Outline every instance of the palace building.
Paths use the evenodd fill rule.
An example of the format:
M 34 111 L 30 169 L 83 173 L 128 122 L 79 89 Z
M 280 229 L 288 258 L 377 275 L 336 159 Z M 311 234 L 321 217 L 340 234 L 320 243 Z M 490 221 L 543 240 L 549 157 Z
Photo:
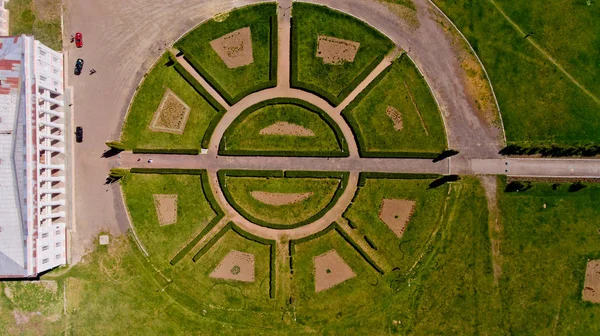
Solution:
M 21 278 L 34 277 L 43 272 L 66 263 L 66 229 L 69 218 L 68 193 L 66 167 L 68 163 L 66 152 L 67 145 L 66 138 L 67 134 L 64 107 L 63 55 L 45 46 L 31 36 L 22 35 L 15 37 L 0 37 L 0 278 Z

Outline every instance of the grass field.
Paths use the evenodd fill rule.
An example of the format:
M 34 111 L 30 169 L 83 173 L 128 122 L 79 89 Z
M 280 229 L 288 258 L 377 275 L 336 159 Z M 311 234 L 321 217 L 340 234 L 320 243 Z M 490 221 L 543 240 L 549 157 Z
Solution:
M 42 1 L 24 0 L 14 0 L 6 3 L 5 7 L 9 10 L 9 32 L 11 36 L 17 36 L 23 34 L 34 35 L 36 39 L 51 48 L 58 51 L 62 50 L 61 23 L 61 7 L 62 5 L 60 0 L 46 0 Z
M 594 184 L 576 192 L 569 192 L 569 184 L 555 186 L 543 183 L 534 183 L 528 191 L 515 193 L 499 192 L 499 200 L 503 229 L 501 244 L 502 272 L 501 286 L 504 320 L 508 330 L 515 334 L 557 334 L 590 335 L 600 333 L 600 324 L 598 320 L 600 313 L 600 306 L 582 301 L 581 296 L 587 259 L 600 259 L 600 239 L 598 219 L 600 215 L 600 210 L 597 205 L 600 198 L 600 186 Z
M 382 59 L 394 46 L 393 42 L 372 27 L 352 17 L 330 9 L 326 7 L 304 3 L 295 3 L 293 9 L 292 68 L 292 86 L 306 89 L 320 95 L 334 105 L 338 105 Z M 316 57 L 317 51 L 317 40 L 319 35 L 323 35 L 358 42 L 360 46 L 353 62 L 345 62 L 339 65 L 325 64 L 322 58 Z
M 365 94 L 361 95 L 343 112 L 357 137 L 361 152 L 366 152 L 375 157 L 381 152 L 388 156 L 397 153 L 401 155 L 406 152 L 429 152 L 438 153 L 447 148 L 444 125 L 436 102 L 426 82 L 410 59 L 404 54 L 392 64 L 389 70 L 381 75 Z M 402 130 L 397 130 L 393 121 L 386 111 L 390 107 L 395 108 L 401 114 Z
M 177 265 L 173 273 L 173 285 L 187 294 L 191 299 L 204 306 L 221 307 L 221 311 L 230 310 L 242 310 L 249 313 L 261 311 L 276 304 L 276 301 L 269 299 L 270 255 L 270 247 L 244 238 L 232 230 L 229 230 L 198 260 L 194 264 L 189 257 Z M 218 279 L 209 277 L 210 273 L 214 270 L 227 254 L 233 250 L 254 255 L 255 269 L 255 282 L 246 282 Z M 210 314 L 219 314 L 214 311 Z
M 125 197 L 125 201 L 132 219 L 135 230 L 149 254 L 152 261 L 161 268 L 166 267 L 171 259 L 193 238 L 199 233 L 215 215 L 203 193 L 200 175 L 169 175 L 147 174 L 130 174 L 121 181 Z M 177 220 L 175 224 L 160 226 L 153 198 L 153 194 L 178 194 Z
M 165 66 L 170 61 L 166 53 L 158 61 L 154 67 L 147 75 L 137 92 L 126 119 L 121 136 L 121 140 L 128 149 L 139 148 L 176 149 L 199 149 L 204 135 L 207 130 L 212 119 L 220 116 L 217 110 L 210 105 L 172 66 Z M 171 90 L 188 105 L 191 109 L 183 135 L 152 131 L 149 127 L 153 117 L 165 93 L 167 88 Z
M 311 155 L 317 156 L 338 155 L 345 147 L 339 143 L 345 143 L 344 139 L 338 139 L 338 134 L 343 137 L 340 131 L 336 132 L 338 126 L 333 124 L 336 130 L 317 113 L 300 106 L 292 104 L 279 104 L 265 106 L 248 114 L 244 112 L 236 119 L 225 133 L 221 142 L 220 151 L 224 154 L 239 152 L 252 152 L 267 154 L 280 152 Z M 315 136 L 301 136 L 266 134 L 260 134 L 261 130 L 278 122 L 285 122 L 303 127 L 313 132 Z
M 367 236 L 378 247 L 377 251 L 370 251 L 385 263 L 384 269 L 388 272 L 397 267 L 403 271 L 408 270 L 426 249 L 433 233 L 439 228 L 440 218 L 445 207 L 448 185 L 433 189 L 427 189 L 432 180 L 424 179 L 405 180 L 383 179 L 367 179 L 365 186 L 359 189 L 358 194 L 344 216 L 356 225 L 356 233 L 361 237 Z M 402 238 L 398 238 L 394 233 L 378 216 L 383 199 L 402 199 L 416 201 L 415 209 L 412 217 Z
M 256 91 L 259 87 L 273 86 L 271 82 L 276 80 L 271 73 L 271 43 L 276 47 L 276 41 L 271 41 L 271 17 L 276 15 L 276 5 L 272 3 L 268 3 L 244 7 L 226 14 L 219 16 L 219 20 L 213 19 L 202 24 L 190 32 L 175 44 L 175 47 L 184 52 L 185 58 L 189 60 L 192 65 L 204 75 L 205 79 L 231 103 L 237 102 L 247 94 Z M 251 29 L 253 64 L 231 69 L 227 67 L 223 61 L 211 47 L 210 42 L 224 35 L 247 26 Z M 277 21 L 275 16 L 274 27 L 277 31 Z
M 435 0 L 436 4 L 453 20 L 465 35 L 481 59 L 488 72 L 500 105 L 508 141 L 520 144 L 574 144 L 599 143 L 600 135 L 597 131 L 600 127 L 600 105 L 578 87 L 543 54 L 527 41 L 521 33 L 499 12 L 500 7 L 525 34 L 534 32 L 530 38 L 537 43 L 571 75 L 596 97 L 600 95 L 600 72 L 597 65 L 600 60 L 598 49 L 600 45 L 600 23 L 594 19 L 600 15 L 600 7 L 596 4 L 587 7 L 586 1 L 565 2 L 557 0 L 521 2 L 507 1 L 479 1 L 467 0 L 455 1 Z
M 225 176 L 225 185 L 236 204 L 241 208 L 252 216 L 266 222 L 276 224 L 296 224 L 312 217 L 329 204 L 333 197 L 341 182 L 339 179 L 311 178 L 276 178 L 242 177 Z M 304 200 L 296 203 L 278 206 L 266 204 L 254 198 L 251 194 L 252 191 L 262 191 L 276 193 L 303 193 L 312 192 L 313 194 Z

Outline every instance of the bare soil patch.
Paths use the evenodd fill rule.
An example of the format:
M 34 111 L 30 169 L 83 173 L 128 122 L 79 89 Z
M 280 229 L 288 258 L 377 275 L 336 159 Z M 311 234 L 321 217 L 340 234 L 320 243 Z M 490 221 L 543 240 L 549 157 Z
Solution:
M 211 273 L 209 277 L 230 280 L 234 280 L 246 282 L 253 282 L 255 279 L 255 258 L 253 254 L 232 250 L 227 254 L 215 269 Z
M 394 125 L 394 129 L 397 131 L 401 131 L 403 128 L 402 114 L 395 108 L 391 106 L 388 106 L 386 110 L 386 114 L 391 118 Z
M 313 258 L 314 265 L 315 287 L 315 292 L 323 291 L 333 287 L 343 282 L 356 276 L 354 272 L 350 267 L 335 250 L 331 250 Z
M 251 193 L 252 197 L 261 202 L 270 205 L 276 206 L 287 205 L 295 203 L 300 202 L 312 196 L 314 192 L 300 193 L 278 193 L 259 191 L 252 191 Z
M 311 130 L 299 125 L 287 122 L 278 122 L 267 127 L 260 130 L 259 133 L 261 135 L 284 135 L 293 136 L 308 137 L 315 136 L 315 133 Z
M 253 63 L 251 31 L 249 27 L 244 27 L 223 36 L 210 42 L 210 44 L 213 49 L 223 61 L 228 68 L 235 68 L 247 65 Z
M 583 300 L 592 302 L 596 303 L 600 303 L 600 260 L 590 260 L 587 264 L 584 286 L 582 293 Z
M 150 129 L 155 132 L 162 132 L 178 134 L 183 134 L 191 109 L 185 102 L 169 89 L 167 89 L 154 115 L 150 125 Z
M 414 211 L 415 201 L 399 199 L 383 199 L 379 214 L 379 218 L 395 233 L 398 238 L 401 238 Z
M 361 43 L 353 41 L 341 39 L 329 36 L 319 35 L 318 38 L 317 52 L 316 57 L 323 58 L 323 63 L 328 64 L 339 65 L 345 62 L 353 62 Z
M 153 194 L 154 202 L 159 222 L 161 226 L 168 225 L 176 223 L 177 219 L 177 207 L 178 195 L 174 194 Z
M 34 0 L 32 3 L 37 19 L 44 21 L 48 21 L 59 20 L 61 15 L 61 0 Z

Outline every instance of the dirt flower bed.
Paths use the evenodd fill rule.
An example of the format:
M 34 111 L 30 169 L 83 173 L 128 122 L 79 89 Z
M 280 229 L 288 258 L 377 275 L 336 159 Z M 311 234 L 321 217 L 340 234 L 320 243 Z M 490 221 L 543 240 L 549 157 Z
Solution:
M 401 238 L 414 211 L 415 201 L 398 199 L 383 199 L 379 213 L 379 217 L 394 233 L 399 238 Z
M 334 249 L 313 258 L 314 266 L 315 292 L 320 292 L 328 289 L 356 276 L 354 272 L 350 267 Z
M 318 41 L 316 57 L 323 58 L 324 64 L 340 65 L 346 62 L 354 62 L 354 59 L 360 46 L 360 42 L 351 41 L 323 35 L 318 35 Z
M 183 134 L 191 108 L 180 98 L 169 89 L 167 89 L 159 106 L 155 112 L 151 122 L 150 129 L 155 132 L 162 132 L 178 134 Z
M 314 192 L 300 193 L 278 193 L 259 191 L 252 191 L 251 193 L 252 197 L 261 202 L 270 205 L 276 206 L 287 205 L 295 203 L 300 202 L 312 196 Z
M 211 47 L 224 62 L 228 68 L 235 68 L 247 65 L 253 63 L 252 41 L 251 36 L 251 31 L 249 27 L 244 27 L 223 36 L 210 42 Z
M 394 130 L 399 131 L 403 129 L 403 125 L 402 116 L 400 112 L 395 108 L 391 106 L 388 106 L 386 110 L 386 114 L 389 116 L 392 121 L 394 125 Z
M 227 254 L 215 269 L 211 272 L 210 277 L 214 278 L 247 282 L 253 282 L 255 279 L 255 258 L 253 254 L 232 250 Z
M 311 130 L 299 125 L 287 122 L 278 122 L 267 127 L 260 130 L 259 133 L 261 135 L 284 135 L 291 136 L 310 137 L 315 136 L 315 133 Z
M 160 226 L 173 224 L 177 222 L 177 209 L 178 195 L 174 194 L 153 194 L 154 202 Z
M 584 286 L 582 293 L 583 300 L 592 302 L 596 303 L 600 303 L 600 260 L 590 260 L 587 264 Z

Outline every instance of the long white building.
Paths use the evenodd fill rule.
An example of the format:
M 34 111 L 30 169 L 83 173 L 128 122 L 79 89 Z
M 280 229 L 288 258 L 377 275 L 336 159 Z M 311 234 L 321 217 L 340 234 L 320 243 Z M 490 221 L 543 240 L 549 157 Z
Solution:
M 66 263 L 66 231 L 68 215 L 66 177 L 66 136 L 64 108 L 63 55 L 45 46 L 31 36 L 22 35 L 18 37 L 0 37 L 0 267 L 0 278 L 13 278 L 34 277 L 40 273 Z

